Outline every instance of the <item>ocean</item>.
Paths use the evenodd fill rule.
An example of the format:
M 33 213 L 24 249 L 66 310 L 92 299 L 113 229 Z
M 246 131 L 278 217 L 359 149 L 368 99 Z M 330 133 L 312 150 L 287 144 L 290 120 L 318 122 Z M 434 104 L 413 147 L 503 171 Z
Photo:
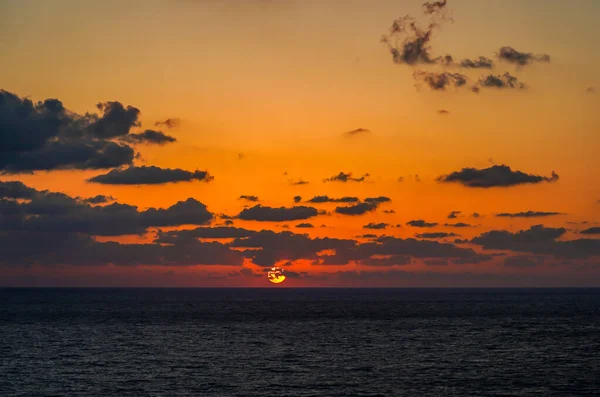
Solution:
M 0 289 L 0 396 L 242 396 L 246 397 L 363 396 L 600 396 L 600 289 L 271 289 Z

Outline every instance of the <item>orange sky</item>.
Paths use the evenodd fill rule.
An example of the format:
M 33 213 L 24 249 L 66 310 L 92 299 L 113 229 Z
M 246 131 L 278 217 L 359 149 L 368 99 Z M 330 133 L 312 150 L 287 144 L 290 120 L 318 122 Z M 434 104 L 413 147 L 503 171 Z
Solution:
M 593 0 L 578 2 L 576 8 L 564 1 L 490 2 L 451 0 L 440 10 L 445 18 L 433 32 L 425 51 L 431 59 L 451 53 L 455 62 L 482 56 L 493 60 L 493 67 L 474 69 L 437 61 L 393 62 L 389 49 L 380 40 L 398 16 L 413 15 L 424 30 L 433 16 L 424 15 L 420 1 L 295 1 L 161 0 L 99 3 L 62 0 L 51 3 L 31 0 L 20 2 L 0 1 L 1 88 L 22 100 L 60 99 L 70 122 L 36 149 L 13 148 L 12 142 L 23 142 L 43 130 L 35 117 L 45 120 L 45 110 L 15 122 L 16 104 L 0 100 L 0 181 L 20 181 L 38 191 L 33 198 L 0 197 L 9 209 L 0 211 L 0 248 L 31 244 L 30 234 L 67 232 L 104 242 L 153 244 L 158 231 L 224 226 L 226 214 L 237 228 L 354 240 L 354 259 L 339 265 L 322 265 L 323 254 L 312 248 L 300 256 L 290 254 L 298 246 L 262 246 L 262 251 L 276 259 L 258 265 L 248 254 L 241 264 L 112 264 L 111 248 L 105 245 L 104 263 L 74 255 L 82 247 L 61 247 L 62 252 L 16 250 L 0 263 L 0 285 L 122 286 L 268 286 L 264 269 L 280 264 L 292 275 L 280 286 L 600 286 L 600 200 L 600 133 L 600 81 L 597 76 L 600 3 Z M 67 215 L 50 215 L 29 209 L 49 197 L 45 190 L 82 198 L 108 194 L 119 203 L 137 206 L 140 213 L 149 208 L 167 208 L 190 197 L 207 206 L 212 221 L 144 226 L 139 234 L 119 234 L 117 226 L 109 237 L 81 231 L 74 226 L 88 204 L 73 203 Z M 500 254 L 480 263 L 456 264 L 456 257 L 408 253 L 408 262 L 373 266 L 358 254 L 370 240 L 381 253 L 385 235 L 401 240 L 438 232 L 458 234 L 429 240 L 482 254 Z M 68 160 L 67 149 L 51 153 L 62 166 L 36 166 L 47 148 L 83 141 L 132 147 L 139 157 L 108 166 L 90 166 Z M 87 179 L 131 166 L 208 171 L 214 180 L 122 185 L 91 183 Z M 131 125 L 123 135 L 101 136 L 95 119 L 85 113 L 104 114 L 94 105 L 111 101 L 138 108 L 140 125 Z M 271 208 L 307 206 L 323 213 L 298 220 L 264 221 L 239 219 L 241 210 L 258 205 Z M 331 197 L 388 197 L 391 201 L 355 217 L 335 212 L 340 203 L 307 204 L 310 198 L 323 195 Z M 440 76 L 463 76 L 469 83 L 435 89 L 413 75 L 420 70 Z M 490 230 L 506 230 L 512 237 L 510 249 L 492 249 L 476 242 Z M 487 75 L 500 76 L 507 72 L 524 82 L 526 89 L 487 87 L 480 83 Z M 134 143 L 126 137 L 149 129 L 159 131 L 177 140 L 166 144 Z M 536 225 L 560 231 L 555 239 L 537 235 L 524 242 L 516 233 Z M 498 183 L 499 165 L 510 166 L 510 177 L 524 172 L 533 183 Z M 492 187 L 470 187 L 462 168 L 477 168 Z M 497 57 L 502 46 L 516 48 L 525 60 L 522 64 Z M 361 182 L 323 181 L 342 172 L 367 177 Z M 497 216 L 528 211 L 558 213 L 544 216 Z M 444 183 L 437 178 L 454 172 L 463 173 L 459 181 Z M 86 119 L 85 138 L 67 135 Z M 19 227 L 12 223 L 15 202 L 23 207 Z M 235 252 L 233 238 L 212 240 Z M 418 219 L 438 225 L 422 228 L 406 224 Z M 170 118 L 180 121 L 172 128 L 154 123 Z M 179 239 L 174 250 L 185 257 L 186 244 Z M 365 229 L 368 223 L 387 223 L 384 229 Z M 240 195 L 257 195 L 257 203 L 238 199 Z M 454 228 L 443 224 L 465 222 L 472 227 Z M 356 238 L 365 234 L 375 234 L 379 240 Z M 539 61 L 538 54 L 548 54 L 551 62 Z M 314 228 L 296 228 L 299 223 L 311 223 Z M 447 219 L 451 211 L 461 211 L 455 219 Z M 546 180 L 554 170 L 559 179 Z M 31 169 L 15 169 L 17 162 Z M 412 38 L 399 35 L 399 42 Z M 368 131 L 346 134 L 360 128 Z

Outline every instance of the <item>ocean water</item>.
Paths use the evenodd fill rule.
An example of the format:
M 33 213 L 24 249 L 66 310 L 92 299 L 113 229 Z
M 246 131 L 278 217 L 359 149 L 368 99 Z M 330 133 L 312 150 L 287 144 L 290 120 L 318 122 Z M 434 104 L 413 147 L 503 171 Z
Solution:
M 366 396 L 600 396 L 600 290 L 593 290 L 385 289 L 275 289 L 0 289 L 0 396 Z

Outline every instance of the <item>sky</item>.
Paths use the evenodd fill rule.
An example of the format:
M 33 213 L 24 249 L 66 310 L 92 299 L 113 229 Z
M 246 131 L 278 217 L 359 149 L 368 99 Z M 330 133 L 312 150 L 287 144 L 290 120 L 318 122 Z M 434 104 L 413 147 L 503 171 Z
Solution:
M 563 287 L 600 286 L 600 107 L 599 1 L 545 0 L 486 2 L 474 0 L 421 1 L 407 0 L 167 0 L 82 2 L 73 0 L 0 0 L 0 223 L 0 286 L 167 287 Z M 283 268 L 286 281 L 271 286 L 265 272 L 275 265 Z

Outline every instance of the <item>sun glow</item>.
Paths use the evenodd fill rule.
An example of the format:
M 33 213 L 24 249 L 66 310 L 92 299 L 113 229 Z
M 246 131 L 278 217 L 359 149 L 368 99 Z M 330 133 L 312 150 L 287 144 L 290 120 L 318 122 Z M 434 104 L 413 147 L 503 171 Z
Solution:
M 282 268 L 276 267 L 272 267 L 267 274 L 268 276 L 269 281 L 276 284 L 282 283 L 286 278 L 287 277 L 283 275 L 284 272 Z

